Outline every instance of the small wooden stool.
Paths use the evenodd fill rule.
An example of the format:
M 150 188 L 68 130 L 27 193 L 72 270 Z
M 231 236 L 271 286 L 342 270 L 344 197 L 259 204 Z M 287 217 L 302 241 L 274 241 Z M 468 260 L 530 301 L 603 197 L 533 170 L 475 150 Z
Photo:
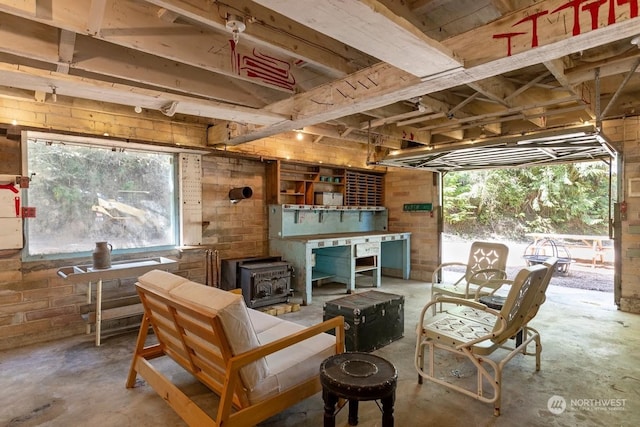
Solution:
M 382 404 L 382 427 L 393 427 L 394 423 L 393 410 L 397 380 L 397 370 L 393 364 L 381 357 L 366 353 L 358 352 L 348 352 L 329 357 L 320 364 L 320 380 L 323 387 L 324 412 L 324 427 L 335 427 L 335 407 L 340 397 L 349 400 L 349 410 L 348 419 L 349 425 L 358 425 L 358 401 L 376 400 L 380 399 Z

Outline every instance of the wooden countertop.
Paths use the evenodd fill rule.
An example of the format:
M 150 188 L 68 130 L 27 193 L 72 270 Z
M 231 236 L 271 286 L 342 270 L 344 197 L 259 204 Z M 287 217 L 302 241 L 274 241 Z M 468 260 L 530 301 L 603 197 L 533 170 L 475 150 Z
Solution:
M 307 243 L 310 242 L 335 241 L 343 241 L 347 240 L 366 241 L 367 239 L 386 240 L 385 238 L 391 237 L 398 238 L 411 233 L 407 232 L 396 232 L 374 231 L 369 232 L 345 233 L 324 234 L 302 235 L 285 237 L 280 239 L 283 240 L 301 242 Z

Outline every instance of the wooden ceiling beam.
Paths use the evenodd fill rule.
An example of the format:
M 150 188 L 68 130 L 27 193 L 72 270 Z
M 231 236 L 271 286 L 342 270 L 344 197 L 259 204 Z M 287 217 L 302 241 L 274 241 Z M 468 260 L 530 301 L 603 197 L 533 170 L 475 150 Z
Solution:
M 503 15 L 520 9 L 526 7 L 528 7 L 535 3 L 536 0 L 491 0 L 491 4 Z
M 578 37 L 568 33 L 559 34 L 557 29 L 544 27 L 550 34 L 538 32 L 538 46 L 509 53 L 504 45 L 502 49 L 495 49 L 493 35 L 510 29 L 515 23 L 535 13 L 539 8 L 552 10 L 562 4 L 559 0 L 543 0 L 532 7 L 517 12 L 485 26 L 444 41 L 445 45 L 458 51 L 461 57 L 474 59 L 475 65 L 465 69 L 417 82 L 414 77 L 386 64 L 378 64 L 347 77 L 293 97 L 283 102 L 269 106 L 269 110 L 291 115 L 292 121 L 261 129 L 254 134 L 232 140 L 229 144 L 237 144 L 272 135 L 296 127 L 300 122 L 307 125 L 324 121 L 426 94 L 444 90 L 550 60 L 566 54 L 585 50 L 635 35 L 640 18 L 630 18 L 629 11 L 622 8 L 616 18 L 616 25 L 604 25 L 594 30 L 587 28 Z M 485 51 L 476 47 L 479 43 L 485 46 L 485 41 L 488 48 L 479 58 L 474 51 Z M 557 15 L 571 23 L 572 14 Z M 366 89 L 360 87 L 360 81 L 369 83 Z
M 516 89 L 512 83 L 500 76 L 484 79 L 469 83 L 468 86 L 491 100 L 508 107 L 514 105 L 506 101 L 507 96 L 514 92 Z
M 280 122 L 287 121 L 287 117 L 257 109 L 232 105 L 144 88 L 124 84 L 98 81 L 91 79 L 16 65 L 0 63 L 0 81 L 11 81 L 13 87 L 32 90 L 50 91 L 52 86 L 56 86 L 58 95 L 64 95 L 82 99 L 89 99 L 123 105 L 134 105 L 153 110 L 160 110 L 169 103 L 177 102 L 174 113 L 178 113 L 201 117 L 218 117 L 226 120 L 267 125 L 273 125 Z
M 606 60 L 596 61 L 589 64 L 584 64 L 566 68 L 565 73 L 566 77 L 571 85 L 576 85 L 580 83 L 593 81 L 594 77 L 594 69 L 599 68 L 601 78 L 624 73 L 631 68 L 636 58 L 640 57 L 640 49 L 634 49 L 624 55 L 614 58 L 610 58 Z
M 398 114 L 373 120 L 363 122 L 359 125 L 361 130 L 365 130 L 369 128 L 374 128 L 398 121 L 413 118 L 417 116 L 421 116 L 429 113 L 429 109 L 422 110 L 416 110 Z
M 447 113 L 443 112 L 432 112 L 428 113 L 422 113 L 420 116 L 409 119 L 407 119 L 396 122 L 396 126 L 406 126 L 427 121 L 447 117 Z
M 585 112 L 594 120 L 596 116 L 595 113 L 591 107 L 591 102 L 590 89 L 583 83 L 573 84 L 565 72 L 567 65 L 570 61 L 568 57 L 565 57 L 547 61 L 543 63 L 562 87 L 570 93 L 580 97 L 583 101 L 585 108 Z
M 105 10 L 98 33 L 94 35 L 86 26 L 92 11 L 88 2 L 78 2 L 74 0 L 56 0 L 56 5 L 47 17 L 37 18 L 25 11 L 8 6 L 5 2 L 0 2 L 0 11 L 34 21 L 80 34 L 89 35 L 117 45 L 207 70 L 216 73 L 239 79 L 288 93 L 293 93 L 293 88 L 280 84 L 274 84 L 270 80 L 256 78 L 239 72 L 234 66 L 232 49 L 229 42 L 230 33 L 220 33 L 196 28 L 192 25 L 176 23 L 168 23 L 157 17 L 155 5 L 117 0 L 111 0 L 109 6 Z M 304 80 L 316 78 L 318 74 L 302 69 L 295 69 L 296 77 L 287 76 L 293 86 L 295 79 Z M 245 44 L 237 46 L 235 54 L 253 57 L 253 50 Z
M 86 30 L 89 35 L 95 35 L 99 34 L 104 16 L 106 4 L 107 0 L 91 0 L 91 4 L 88 17 Z
M 205 70 L 157 57 L 137 51 L 104 42 L 95 38 L 76 34 L 67 30 L 61 30 L 34 22 L 11 16 L 5 16 L 0 31 L 0 38 L 4 42 L 0 46 L 0 51 L 19 56 L 26 55 L 37 60 L 57 65 L 56 71 L 67 74 L 69 68 L 84 71 L 103 76 L 104 81 L 125 80 L 188 95 L 253 107 L 262 107 L 269 102 L 260 104 L 251 93 L 259 92 L 262 87 L 248 83 L 245 91 L 233 87 L 231 79 L 220 75 L 213 75 Z M 59 33 L 58 45 L 54 44 Z M 38 38 L 34 38 L 32 34 L 39 34 Z
M 243 81 L 247 87 L 243 89 L 234 86 L 234 79 L 221 75 L 214 75 L 203 69 L 172 61 L 122 47 L 84 36 L 79 36 L 77 43 L 78 50 L 72 68 L 156 87 L 184 95 L 216 100 L 251 107 L 263 107 L 267 102 L 262 103 L 253 95 L 251 91 L 259 92 L 263 89 L 273 93 L 271 89 Z M 100 56 L 92 55 L 95 51 L 101 52 Z
M 279 15 L 249 0 L 235 0 L 231 2 L 232 8 L 222 3 L 206 1 L 166 0 L 144 0 L 150 3 L 175 13 L 201 25 L 223 33 L 230 32 L 226 28 L 226 14 L 230 13 L 243 16 L 246 22 L 246 29 L 240 36 L 240 44 L 245 42 L 266 48 L 281 55 L 292 56 L 321 69 L 334 77 L 342 77 L 359 69 L 373 64 L 373 60 L 365 56 L 346 44 L 321 34 L 312 33 L 308 28 L 294 21 Z
M 73 61 L 73 59 L 76 41 L 76 34 L 77 33 L 62 29 L 60 31 L 60 35 L 58 51 L 59 62 L 57 66 L 57 72 L 68 73 L 69 71 L 70 65 Z
M 599 46 L 615 40 L 631 37 L 637 30 L 630 32 L 628 36 L 614 34 L 616 28 L 626 28 L 632 20 L 637 22 L 639 18 L 631 16 L 632 4 L 614 5 L 615 23 L 609 23 L 606 7 L 601 4 L 597 21 L 592 23 L 590 11 L 580 9 L 580 5 L 564 0 L 541 0 L 528 7 L 509 14 L 500 19 L 476 29 L 445 40 L 441 43 L 464 59 L 465 66 L 469 68 L 508 58 L 509 62 L 518 63 L 520 58 L 526 59 L 530 53 L 552 50 L 556 53 L 550 59 L 554 59 L 567 54 L 567 51 L 576 52 L 581 50 L 578 45 Z M 516 69 L 524 67 L 529 62 L 525 60 Z M 542 56 L 537 63 L 548 60 Z
M 502 116 L 511 116 L 514 114 L 522 114 L 527 111 L 540 111 L 539 109 L 548 107 L 563 102 L 572 102 L 577 101 L 575 97 L 571 96 L 562 99 L 561 102 L 557 100 L 552 100 L 536 104 L 519 106 L 489 113 L 466 117 L 464 118 L 451 120 L 451 123 L 460 124 L 472 122 L 478 122 L 476 121 L 492 118 L 498 118 Z M 443 125 L 432 125 L 419 128 L 419 130 L 433 131 L 433 130 L 444 127 Z
M 400 127 L 395 124 L 385 124 L 369 128 L 368 126 L 361 128 L 362 123 L 349 117 L 343 117 L 334 121 L 338 124 L 338 128 L 341 129 L 345 136 L 355 131 L 365 134 L 380 135 L 392 141 L 409 140 L 420 143 L 428 143 L 430 136 L 428 132 L 422 132 L 413 127 L 406 126 Z
M 283 0 L 254 0 L 254 1 L 318 32 L 343 42 L 382 61 L 417 77 L 431 76 L 461 68 L 463 63 L 456 59 L 454 53 L 426 35 L 404 18 L 395 14 L 383 4 L 375 0 L 363 0 L 343 2 L 308 0 L 298 0 L 294 2 Z M 308 10 L 314 10 L 311 15 Z
M 640 58 L 634 61 L 634 63 L 629 71 L 614 93 L 610 100 L 597 119 L 601 120 L 607 116 L 607 112 L 615 105 L 624 88 L 628 83 L 630 79 L 636 71 L 640 63 Z
M 638 17 L 631 18 L 628 6 L 615 4 L 615 24 L 598 21 L 592 31 L 588 13 L 580 16 L 578 32 L 564 32 L 558 20 L 572 23 L 573 11 L 560 8 L 567 0 L 541 0 L 533 6 L 508 15 L 492 23 L 444 41 L 441 45 L 469 61 L 466 69 L 459 68 L 440 74 L 421 78 L 390 64 L 377 64 L 311 90 L 271 104 L 260 110 L 243 109 L 204 100 L 128 85 L 116 84 L 106 90 L 104 82 L 64 75 L 57 73 L 41 73 L 28 68 L 2 70 L 3 75 L 20 85 L 33 84 L 36 90 L 46 90 L 51 81 L 71 95 L 86 98 L 106 96 L 112 102 L 118 103 L 142 100 L 153 105 L 178 102 L 177 112 L 197 115 L 260 124 L 264 126 L 230 142 L 235 144 L 373 109 L 491 77 L 557 58 L 563 55 L 604 45 L 637 34 Z M 145 51 L 149 49 L 160 56 L 177 55 L 180 61 L 195 60 L 197 52 L 209 62 L 212 45 L 207 32 L 202 30 L 199 39 L 193 26 L 176 23 L 168 25 L 148 11 L 156 9 L 144 3 L 114 0 L 109 2 L 98 37 L 107 37 L 110 42 L 120 44 L 124 42 Z M 335 27 L 354 18 L 356 23 L 365 18 L 383 19 L 383 29 L 391 29 L 404 36 L 413 37 L 410 52 L 434 46 L 430 41 L 414 33 L 415 28 L 405 20 L 391 16 L 389 9 L 374 0 L 363 0 L 350 2 L 328 2 L 327 10 L 365 11 L 364 15 L 349 13 L 329 30 L 338 31 Z M 85 34 L 89 12 L 85 2 L 58 0 L 48 16 L 23 15 L 60 28 Z M 531 30 L 534 16 L 540 16 L 555 18 L 554 26 L 539 18 L 536 38 Z M 509 43 L 501 36 L 518 26 L 523 34 L 509 36 Z M 22 13 L 20 8 L 11 8 L 6 5 L 12 2 L 0 2 L 0 10 L 12 9 L 12 13 Z M 391 44 L 388 39 L 384 46 L 367 47 L 369 54 Z M 292 4 L 281 0 L 259 0 L 264 3 Z M 307 19 L 305 14 L 293 10 L 298 19 Z M 308 7 L 312 0 L 302 0 L 300 4 Z M 394 59 L 400 61 L 398 52 L 392 53 Z M 313 2 L 313 11 L 317 10 L 318 2 Z M 357 41 L 360 36 L 356 34 L 349 35 Z M 187 45 L 189 53 L 180 52 Z M 168 43 L 165 51 L 160 42 Z M 476 49 L 479 44 L 488 49 Z M 139 22 L 139 16 L 147 16 Z M 194 44 L 198 40 L 205 45 Z
M 180 16 L 180 14 L 171 10 L 169 10 L 164 8 L 160 8 L 157 13 L 157 15 L 160 19 L 164 21 L 164 22 L 171 23 L 175 22 Z
M 505 78 L 498 76 L 472 83 L 469 86 L 496 101 L 509 108 L 540 102 L 551 97 L 556 98 L 558 95 L 537 89 L 532 90 L 535 83 L 541 80 L 551 73 L 545 72 L 518 88 Z M 539 127 L 544 127 L 546 123 L 542 114 L 545 110 L 541 107 L 536 107 L 537 112 L 541 113 L 540 116 L 533 114 L 528 114 L 528 120 Z M 525 94 L 526 90 L 530 92 Z

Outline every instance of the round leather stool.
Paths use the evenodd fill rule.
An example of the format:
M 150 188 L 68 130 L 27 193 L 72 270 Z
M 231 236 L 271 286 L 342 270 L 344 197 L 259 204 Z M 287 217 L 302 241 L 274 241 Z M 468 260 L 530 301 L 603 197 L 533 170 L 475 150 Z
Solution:
M 497 310 L 501 310 L 506 300 L 506 297 L 497 296 L 489 295 L 478 298 L 478 301 L 490 308 Z M 519 346 L 523 341 L 523 331 L 519 330 L 516 334 L 516 346 Z
M 501 310 L 506 300 L 506 298 L 505 297 L 489 295 L 486 295 L 479 298 L 478 301 L 484 304 L 490 308 L 498 310 Z
M 323 387 L 324 412 L 324 427 L 335 427 L 335 407 L 339 398 L 347 399 L 349 403 L 348 425 L 358 425 L 358 401 L 381 400 L 382 406 L 382 427 L 390 427 L 394 425 L 393 409 L 397 379 L 397 370 L 394 365 L 385 359 L 368 353 L 356 352 L 348 352 L 329 357 L 320 364 L 320 380 Z

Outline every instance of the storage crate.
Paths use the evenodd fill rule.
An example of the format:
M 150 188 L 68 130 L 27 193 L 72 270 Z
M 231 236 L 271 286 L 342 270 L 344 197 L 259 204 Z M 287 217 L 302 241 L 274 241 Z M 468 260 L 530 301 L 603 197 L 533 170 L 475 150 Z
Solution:
M 323 310 L 323 319 L 327 320 L 341 314 L 345 319 L 345 346 L 347 351 L 363 351 L 367 352 L 375 350 L 403 337 L 404 331 L 404 296 L 376 291 L 368 291 L 362 293 L 354 294 L 325 303 Z

